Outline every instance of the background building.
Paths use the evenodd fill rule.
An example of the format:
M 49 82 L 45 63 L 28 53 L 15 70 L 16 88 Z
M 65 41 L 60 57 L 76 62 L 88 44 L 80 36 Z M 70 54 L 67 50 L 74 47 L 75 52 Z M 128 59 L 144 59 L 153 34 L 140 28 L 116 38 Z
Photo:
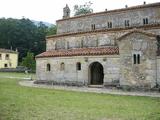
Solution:
M 16 51 L 5 49 L 0 49 L 0 68 L 16 68 L 18 64 L 18 52 Z

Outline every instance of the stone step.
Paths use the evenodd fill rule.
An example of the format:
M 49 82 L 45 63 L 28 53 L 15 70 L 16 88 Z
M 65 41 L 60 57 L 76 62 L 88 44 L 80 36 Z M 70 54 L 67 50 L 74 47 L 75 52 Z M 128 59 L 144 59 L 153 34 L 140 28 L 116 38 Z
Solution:
M 105 86 L 101 85 L 88 85 L 88 87 L 93 88 L 103 88 Z

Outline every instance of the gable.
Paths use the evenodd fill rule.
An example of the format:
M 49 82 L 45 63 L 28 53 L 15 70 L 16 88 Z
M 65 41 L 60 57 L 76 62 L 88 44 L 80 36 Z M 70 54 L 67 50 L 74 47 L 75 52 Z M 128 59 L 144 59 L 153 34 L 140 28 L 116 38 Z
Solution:
M 121 36 L 116 40 L 120 40 L 119 41 L 126 39 L 125 38 L 130 36 L 134 34 L 142 35 L 148 37 L 156 38 L 157 36 L 157 35 L 153 33 L 147 32 L 141 30 L 137 30 L 135 29 Z
M 121 36 L 118 40 L 119 41 L 118 43 L 120 54 L 125 54 L 132 55 L 132 53 L 136 51 L 140 51 L 144 54 L 148 56 L 150 56 L 151 52 L 153 54 L 155 54 L 157 50 L 157 46 L 156 35 L 151 33 L 140 31 L 134 31 L 136 30 L 132 31 L 128 33 Z

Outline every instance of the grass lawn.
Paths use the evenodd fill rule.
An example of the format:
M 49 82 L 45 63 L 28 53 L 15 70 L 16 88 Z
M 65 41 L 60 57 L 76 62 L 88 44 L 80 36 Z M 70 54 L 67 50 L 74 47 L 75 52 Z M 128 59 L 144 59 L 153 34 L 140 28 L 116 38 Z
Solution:
M 100 94 L 92 93 L 72 92 L 60 90 L 45 89 L 35 88 L 31 88 L 18 85 L 18 79 L 0 78 L 0 120 L 160 120 L 160 98 L 143 97 L 123 96 L 114 95 Z M 23 74 L 15 74 L 20 76 L 23 77 Z M 9 76 L 12 76 L 12 73 L 10 73 Z
M 30 74 L 21 73 L 11 72 L 13 73 L 7 72 L 0 72 L 0 78 L 7 78 L 11 77 L 16 78 L 28 78 L 33 77 L 31 78 L 35 79 L 35 74 L 28 73 Z

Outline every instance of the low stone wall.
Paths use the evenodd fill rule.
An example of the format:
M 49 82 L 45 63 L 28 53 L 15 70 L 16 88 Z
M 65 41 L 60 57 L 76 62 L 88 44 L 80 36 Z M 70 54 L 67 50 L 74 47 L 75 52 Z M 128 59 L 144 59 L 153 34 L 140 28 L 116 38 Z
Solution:
M 25 72 L 25 70 L 23 69 L 11 68 L 2 68 L 1 70 L 0 68 L 0 72 Z
M 104 82 L 103 86 L 104 84 L 104 87 L 119 87 L 120 85 L 120 81 L 118 80 L 114 80 L 110 82 Z
M 144 92 L 160 92 L 160 86 L 159 86 L 152 88 L 145 87 L 131 86 L 121 86 L 118 84 L 107 84 L 109 83 L 102 85 L 102 88 L 107 89 L 121 90 L 125 91 L 129 91 Z M 83 84 L 85 83 L 80 82 L 70 81 L 62 82 L 58 82 L 51 80 L 38 80 L 34 81 L 34 84 L 39 84 L 48 85 L 52 85 L 67 86 L 71 86 L 82 87 L 87 86 L 85 87 L 90 87 L 90 86 Z M 96 89 L 96 85 L 94 86 Z M 97 87 L 98 89 L 99 87 L 99 86 Z M 93 86 L 92 87 L 93 89 Z M 100 88 L 101 90 L 101 87 Z
M 142 87 L 137 86 L 133 86 L 121 85 L 123 86 L 119 86 L 118 88 L 124 91 L 137 91 L 150 92 L 160 92 L 160 86 L 156 86 L 152 88 L 146 87 L 144 87 L 140 86 Z
M 71 81 L 59 82 L 51 80 L 37 80 L 33 82 L 35 83 L 33 84 L 43 84 L 52 85 L 56 85 L 69 86 L 75 86 L 80 87 L 85 86 L 84 83 L 76 81 Z

